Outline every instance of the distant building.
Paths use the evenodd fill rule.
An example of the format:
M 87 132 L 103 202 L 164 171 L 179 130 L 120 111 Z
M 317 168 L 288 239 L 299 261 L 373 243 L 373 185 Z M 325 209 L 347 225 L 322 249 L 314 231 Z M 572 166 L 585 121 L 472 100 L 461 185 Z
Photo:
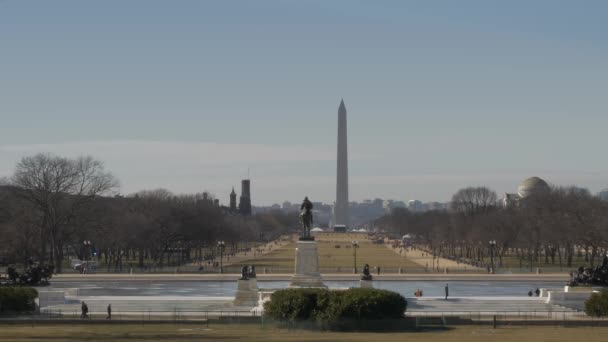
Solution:
M 608 201 L 608 188 L 599 192 L 598 195 L 599 198 L 604 201 Z
M 392 200 L 384 200 L 382 204 L 382 206 L 385 212 L 389 213 L 392 209 L 392 205 L 394 201 Z
M 203 192 L 201 197 L 197 199 L 197 203 L 200 204 L 208 205 L 212 206 L 216 203 L 213 202 L 215 201 L 214 196 L 205 191 L 206 192 Z
M 503 206 L 506 207 L 516 206 L 519 205 L 520 201 L 525 198 L 534 195 L 541 194 L 550 190 L 549 186 L 543 179 L 536 177 L 530 177 L 521 182 L 518 188 L 517 193 L 505 193 L 503 200 Z
M 410 200 L 408 203 L 407 207 L 410 212 L 422 212 L 426 210 L 426 208 L 424 204 L 421 201 L 417 200 Z
M 333 227 L 333 231 L 336 232 L 342 233 L 346 233 L 347 229 L 347 226 L 342 224 L 335 224 Z
M 394 201 L 392 205 L 392 208 L 405 208 L 407 207 L 405 202 L 401 201 Z
M 450 207 L 449 206 L 447 203 L 433 202 L 430 202 L 426 203 L 427 210 L 432 211 L 437 211 L 446 210 Z
M 246 216 L 250 216 L 252 213 L 251 201 L 250 186 L 250 180 L 248 179 L 244 179 L 246 180 L 242 180 L 241 184 L 242 184 L 240 200 L 239 205 L 239 210 L 240 214 Z
M 237 211 L 237 199 L 236 201 L 237 195 L 233 187 L 231 192 L 230 195 L 230 202 L 229 211 L 233 213 L 236 213 Z

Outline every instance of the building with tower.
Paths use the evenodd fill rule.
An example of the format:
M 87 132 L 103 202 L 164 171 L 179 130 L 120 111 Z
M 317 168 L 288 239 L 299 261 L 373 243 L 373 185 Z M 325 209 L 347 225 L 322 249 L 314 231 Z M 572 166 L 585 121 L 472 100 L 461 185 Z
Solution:
M 241 193 L 239 204 L 239 210 L 240 214 L 246 216 L 250 216 L 252 213 L 251 201 L 250 190 L 250 179 L 246 179 L 241 181 L 241 186 L 242 184 Z
M 229 211 L 232 213 L 236 213 L 237 211 L 237 196 L 233 186 L 231 193 L 230 194 Z
M 348 166 L 347 131 L 347 113 L 343 99 L 339 105 L 338 114 L 338 128 L 337 151 L 337 172 L 336 195 L 336 200 L 334 204 L 332 222 L 333 226 L 346 226 L 348 229 L 350 222 L 349 216 L 348 183 Z

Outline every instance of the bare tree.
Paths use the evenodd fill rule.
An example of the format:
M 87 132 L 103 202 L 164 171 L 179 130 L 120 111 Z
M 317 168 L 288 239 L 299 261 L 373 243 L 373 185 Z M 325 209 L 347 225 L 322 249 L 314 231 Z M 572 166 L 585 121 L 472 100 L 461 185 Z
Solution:
M 453 195 L 451 205 L 452 210 L 468 215 L 472 215 L 480 213 L 485 213 L 495 209 L 497 201 L 497 196 L 494 191 L 486 187 L 467 187 L 458 191 Z
M 41 215 L 41 240 L 50 242 L 51 259 L 57 272 L 61 272 L 62 268 L 64 242 L 69 238 L 70 234 L 68 228 L 73 220 L 78 217 L 84 208 L 88 204 L 98 196 L 109 193 L 118 186 L 116 179 L 109 173 L 105 171 L 102 163 L 89 156 L 75 159 L 64 158 L 47 154 L 39 154 L 29 157 L 25 157 L 17 164 L 11 183 L 19 189 L 17 193 L 30 203 Z

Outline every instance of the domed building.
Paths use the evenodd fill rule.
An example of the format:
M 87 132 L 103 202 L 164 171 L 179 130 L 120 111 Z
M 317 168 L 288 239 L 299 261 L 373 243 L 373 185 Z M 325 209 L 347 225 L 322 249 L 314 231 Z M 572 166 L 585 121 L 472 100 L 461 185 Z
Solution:
M 548 183 L 542 179 L 538 177 L 531 177 L 522 181 L 518 187 L 517 193 L 505 193 L 505 198 L 504 196 L 503 203 L 504 207 L 509 207 L 514 205 L 518 205 L 520 200 L 529 196 L 537 194 L 541 194 L 550 190 Z
M 531 195 L 542 193 L 549 191 L 549 186 L 543 179 L 536 177 L 530 177 L 521 182 L 518 188 L 517 192 L 520 198 L 525 198 Z

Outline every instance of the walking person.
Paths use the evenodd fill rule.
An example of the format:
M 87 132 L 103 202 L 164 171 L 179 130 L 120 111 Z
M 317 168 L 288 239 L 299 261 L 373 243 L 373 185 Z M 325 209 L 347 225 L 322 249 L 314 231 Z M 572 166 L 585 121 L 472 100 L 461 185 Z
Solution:
M 449 288 L 447 283 L 446 282 L 445 289 L 445 300 L 448 300 L 449 292 Z
M 83 301 L 82 300 L 81 307 L 81 319 L 87 319 L 89 318 L 88 313 L 88 308 L 87 304 Z
M 107 315 L 106 319 L 109 320 L 111 320 L 112 312 L 111 304 L 108 304 L 107 309 Z

